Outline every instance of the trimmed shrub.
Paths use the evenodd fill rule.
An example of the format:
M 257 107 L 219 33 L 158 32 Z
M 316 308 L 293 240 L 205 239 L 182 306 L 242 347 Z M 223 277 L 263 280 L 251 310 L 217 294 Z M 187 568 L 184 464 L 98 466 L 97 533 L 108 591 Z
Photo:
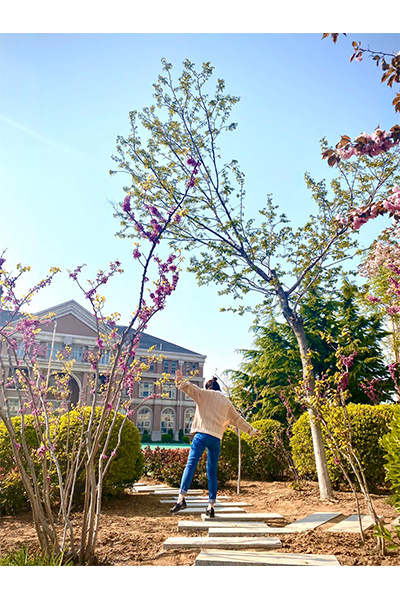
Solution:
M 393 412 L 394 416 L 389 427 L 389 432 L 383 436 L 380 443 L 384 453 L 384 459 L 385 479 L 390 486 L 393 493 L 393 497 L 397 510 L 400 510 L 400 406 L 394 406 Z
M 3 421 L 0 421 L 0 514 L 5 515 L 15 514 L 20 511 L 29 507 L 28 498 L 19 473 L 14 460 L 11 446 L 11 442 L 7 430 Z M 34 420 L 32 415 L 26 415 L 24 418 L 24 430 L 26 443 L 31 457 L 34 464 L 39 463 L 36 451 L 39 446 L 36 430 L 33 425 Z M 21 416 L 16 416 L 11 419 L 18 443 L 22 444 L 21 433 Z M 26 461 L 22 460 L 26 469 L 27 467 Z
M 184 469 L 188 458 L 189 450 L 183 449 L 171 449 L 156 447 L 154 450 L 147 447 L 143 450 L 144 460 L 144 473 L 148 476 L 164 482 L 174 487 L 179 487 Z M 207 457 L 206 451 L 201 458 L 198 465 L 190 487 L 197 489 L 207 489 L 208 485 L 206 469 Z M 223 458 L 219 459 L 217 474 L 219 486 L 223 486 L 234 474 L 234 470 L 229 462 Z
M 284 473 L 286 469 L 286 461 L 282 451 L 282 447 L 284 436 L 284 426 L 279 422 L 273 419 L 264 419 L 252 422 L 253 427 L 262 432 L 262 436 L 256 437 L 243 433 L 242 438 L 249 445 L 249 453 L 250 463 L 246 457 L 245 463 L 246 475 L 257 480 L 269 481 L 281 477 Z
M 174 440 L 172 435 L 168 433 L 169 434 L 163 434 L 161 438 L 161 441 L 164 443 L 172 443 Z
M 187 436 L 183 436 L 181 442 L 185 444 L 190 444 L 190 438 Z
M 149 443 L 153 440 L 151 440 L 151 435 L 146 432 L 144 432 L 141 438 L 141 443 Z
M 139 431 L 128 418 L 124 424 L 121 434 L 120 444 L 103 481 L 103 497 L 117 497 L 123 495 L 125 488 L 141 478 L 143 471 L 143 456 L 141 450 L 141 443 Z M 71 451 L 74 439 L 79 440 L 82 428 L 81 411 L 73 410 L 61 416 L 58 423 L 57 440 L 57 455 L 62 468 L 66 468 L 67 456 L 71 457 Z M 109 456 L 116 446 L 118 441 L 118 433 L 124 417 L 121 413 L 118 413 L 106 452 Z M 76 484 L 76 499 L 84 492 L 85 472 L 83 468 L 78 476 Z M 100 442 L 99 454 L 105 441 L 115 413 L 110 411 L 108 422 L 105 432 Z M 82 409 L 84 420 L 84 431 L 87 431 L 91 410 L 89 406 Z M 100 418 L 102 410 L 97 407 L 95 415 L 95 424 Z
M 235 430 L 228 428 L 224 433 L 221 444 L 221 451 L 220 458 L 223 458 L 231 464 L 236 475 L 238 471 L 238 436 Z M 241 471 L 244 476 L 249 472 L 252 458 L 252 453 L 249 444 L 242 434 L 241 443 Z
M 286 467 L 286 463 L 281 448 L 281 443 L 283 443 L 283 435 L 284 429 L 281 423 L 273 419 L 263 419 L 251 423 L 255 428 L 262 432 L 262 436 L 256 437 L 243 433 L 241 437 L 241 471 L 243 477 L 252 478 L 258 480 L 271 480 L 282 475 Z M 221 455 L 231 463 L 236 474 L 238 469 L 238 435 L 233 429 L 227 429 L 224 434 L 221 449 Z
M 384 460 L 384 453 L 379 441 L 389 430 L 390 423 L 393 417 L 394 405 L 374 405 L 348 404 L 347 409 L 351 425 L 353 446 L 357 453 L 364 471 L 368 485 L 373 489 L 384 484 L 385 479 Z M 316 480 L 317 478 L 309 417 L 308 413 L 304 413 L 293 426 L 293 434 L 290 441 L 290 445 L 294 461 L 300 476 Z M 329 474 L 332 484 L 337 486 L 339 482 L 343 482 L 343 476 L 339 468 L 335 463 L 322 427 L 322 433 L 326 450 L 327 462 Z M 341 409 L 337 409 L 329 413 L 326 418 L 329 428 L 339 441 L 343 425 Z M 352 475 L 349 468 L 349 475 Z
M 28 502 L 26 493 L 18 470 L 16 467 L 7 472 L 2 468 L 0 468 L 0 516 L 15 514 L 28 507 Z
M 130 421 L 126 419 L 121 436 L 121 442 L 116 454 L 111 463 L 103 482 L 103 497 L 116 497 L 122 495 L 126 487 L 139 479 L 143 471 L 143 456 L 141 452 L 140 435 L 135 425 Z M 0 515 L 13 514 L 24 508 L 28 508 L 28 499 L 18 471 L 15 466 L 12 454 L 11 443 L 5 425 L 0 423 L 0 463 L 2 467 L 0 474 Z M 79 440 L 82 428 L 82 421 L 80 417 L 80 411 L 75 410 L 65 414 L 54 421 L 52 427 L 52 433 L 56 432 L 56 453 L 64 476 L 66 472 L 67 461 L 72 455 L 74 440 Z M 39 463 L 36 451 L 39 445 L 32 415 L 28 415 L 24 417 L 25 427 L 25 437 L 32 459 L 35 464 Z M 123 418 L 123 414 L 118 414 L 107 452 L 111 453 L 117 443 L 119 428 Z M 75 490 L 75 501 L 79 500 L 84 492 L 84 469 L 78 473 Z M 58 478 L 54 467 L 50 474 L 54 501 L 56 501 L 58 488 Z M 21 425 L 21 417 L 17 416 L 12 419 L 18 442 L 21 443 L 20 431 Z M 83 408 L 85 431 L 88 425 L 91 407 Z M 95 420 L 99 419 L 101 409 L 97 409 Z M 104 442 L 108 429 L 101 440 Z M 113 412 L 109 417 L 110 424 Z

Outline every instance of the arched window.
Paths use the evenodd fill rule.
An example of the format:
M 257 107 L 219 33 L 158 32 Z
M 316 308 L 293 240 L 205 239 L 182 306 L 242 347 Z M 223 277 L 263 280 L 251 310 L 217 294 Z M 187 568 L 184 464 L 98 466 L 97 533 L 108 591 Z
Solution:
M 136 425 L 140 433 L 143 434 L 145 429 L 150 433 L 152 429 L 152 412 L 148 407 L 144 407 L 139 410 L 137 416 Z
M 192 408 L 188 408 L 185 410 L 184 431 L 185 434 L 189 434 L 190 432 L 191 427 L 195 412 L 196 411 Z
M 164 434 L 168 433 L 168 430 L 173 429 L 171 430 L 175 431 L 175 411 L 171 408 L 164 408 L 161 413 L 161 433 Z

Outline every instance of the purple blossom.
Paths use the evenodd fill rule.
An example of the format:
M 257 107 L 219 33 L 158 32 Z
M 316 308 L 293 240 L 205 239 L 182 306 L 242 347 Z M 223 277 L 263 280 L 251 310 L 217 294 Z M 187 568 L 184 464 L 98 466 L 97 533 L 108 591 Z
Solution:
M 123 204 L 123 210 L 128 213 L 131 211 L 130 197 L 129 195 L 125 197 Z

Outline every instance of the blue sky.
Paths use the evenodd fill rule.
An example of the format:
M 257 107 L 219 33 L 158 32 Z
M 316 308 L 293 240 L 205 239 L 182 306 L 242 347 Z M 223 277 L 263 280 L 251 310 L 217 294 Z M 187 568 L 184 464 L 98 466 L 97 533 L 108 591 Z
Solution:
M 247 203 L 250 213 L 262 208 L 267 194 L 273 194 L 274 201 L 295 225 L 300 225 L 314 209 L 303 179 L 306 170 L 316 179 L 330 179 L 335 173 L 321 160 L 319 141 L 324 135 L 333 145 L 343 133 L 354 136 L 363 131 L 372 132 L 377 125 L 389 129 L 397 120 L 391 104 L 395 91 L 380 83 L 380 72 L 367 57 L 361 63 L 349 62 L 352 40 L 359 40 L 376 51 L 399 52 L 400 36 L 396 34 L 349 33 L 334 45 L 329 39 L 321 40 L 321 33 L 217 33 L 47 34 L 9 33 L 0 35 L 0 221 L 0 251 L 7 247 L 7 266 L 20 262 L 33 266 L 25 285 L 41 279 L 51 265 L 63 270 L 52 287 L 44 291 L 31 306 L 33 310 L 43 309 L 72 298 L 89 308 L 65 272 L 84 262 L 88 278 L 111 260 L 120 259 L 127 271 L 106 288 L 109 312 L 121 312 L 121 323 L 127 323 L 136 303 L 137 280 L 131 258 L 132 243 L 114 238 L 118 223 L 113 219 L 110 202 L 122 201 L 125 176 L 109 177 L 117 135 L 129 134 L 129 111 L 152 104 L 152 86 L 161 70 L 161 57 L 172 63 L 177 76 L 186 57 L 198 65 L 209 60 L 215 67 L 215 76 L 225 79 L 228 92 L 242 97 L 232 116 L 240 127 L 228 137 L 223 159 L 237 158 L 246 175 Z M 218 297 L 216 286 L 198 288 L 193 276 L 183 271 L 177 292 L 171 297 L 166 310 L 152 321 L 147 332 L 208 356 L 205 376 L 238 366 L 241 357 L 234 350 L 252 346 L 251 318 L 218 312 L 220 307 L 230 305 L 229 299 Z

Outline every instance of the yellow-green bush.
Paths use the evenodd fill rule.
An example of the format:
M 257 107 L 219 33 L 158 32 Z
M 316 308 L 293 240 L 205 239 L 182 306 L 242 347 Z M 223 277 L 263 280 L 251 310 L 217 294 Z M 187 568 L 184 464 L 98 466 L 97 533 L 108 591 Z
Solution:
M 348 404 L 347 409 L 351 426 L 353 446 L 357 453 L 364 471 L 368 484 L 372 489 L 384 484 L 385 479 L 384 462 L 384 453 L 379 441 L 389 430 L 389 426 L 393 416 L 394 405 L 379 405 L 375 406 L 356 404 Z M 293 434 L 290 441 L 292 456 L 300 476 L 312 479 L 317 479 L 309 416 L 308 413 L 304 413 L 293 426 Z M 343 421 L 341 409 L 334 409 L 325 415 L 329 427 L 338 443 L 343 439 Z M 344 479 L 339 467 L 335 462 L 323 429 L 322 433 L 326 450 L 328 469 L 332 484 L 337 484 Z
M 261 437 L 256 437 L 243 433 L 241 437 L 241 454 L 242 476 L 259 480 L 271 480 L 282 475 L 286 466 L 281 444 L 283 443 L 283 433 L 284 429 L 281 423 L 273 419 L 263 419 L 251 423 L 256 429 L 262 432 Z M 227 430 L 223 437 L 221 449 L 221 455 L 226 459 L 230 461 L 237 471 L 238 461 L 238 437 L 234 430 Z
M 126 487 L 140 478 L 143 472 L 143 456 L 141 450 L 140 435 L 135 425 L 127 419 L 122 430 L 120 444 L 107 472 L 103 484 L 103 496 L 108 497 L 115 497 L 121 495 Z M 0 514 L 10 514 L 28 506 L 27 497 L 19 474 L 16 469 L 12 453 L 10 438 L 4 424 L 0 422 L 0 463 L 2 468 L 0 480 Z M 65 479 L 68 459 L 72 457 L 75 439 L 75 448 L 80 438 L 82 430 L 82 415 L 85 433 L 88 426 L 91 408 L 85 406 L 81 411 L 75 410 L 53 419 L 51 426 L 52 437 L 56 442 L 55 451 L 60 464 L 62 474 Z M 25 425 L 24 429 L 26 442 L 32 459 L 37 468 L 41 467 L 36 451 L 39 445 L 32 415 L 27 415 L 24 419 Z M 106 453 L 110 455 L 117 443 L 119 429 L 123 419 L 123 414 L 118 414 Z M 74 496 L 77 501 L 84 492 L 85 471 L 82 467 L 77 478 Z M 52 494 L 53 500 L 57 502 L 59 482 L 54 465 L 50 472 Z M 21 443 L 21 416 L 16 416 L 12 420 L 18 443 Z M 108 418 L 106 429 L 97 452 L 96 463 L 98 463 L 99 454 L 109 429 L 114 412 Z M 99 420 L 101 411 L 98 407 L 95 416 L 95 424 Z M 83 453 L 87 454 L 84 448 Z M 41 482 L 39 477 L 39 486 Z
M 382 437 L 381 446 L 384 451 L 384 465 L 386 476 L 386 480 L 390 486 L 394 496 L 395 503 L 400 511 L 400 406 L 398 405 L 393 408 L 394 416 L 391 422 L 389 432 Z
M 107 472 L 103 484 L 103 494 L 107 497 L 115 497 L 121 495 L 126 487 L 139 479 L 143 472 L 143 456 L 141 450 L 141 440 L 139 432 L 135 425 L 127 418 L 122 430 L 120 444 Z M 82 431 L 82 413 L 84 421 L 84 432 L 87 432 L 91 410 L 90 406 L 79 410 L 74 410 L 62 415 L 59 419 L 56 438 L 57 442 L 56 452 L 63 471 L 67 468 L 67 456 L 71 457 L 74 439 L 78 441 Z M 106 452 L 108 457 L 116 446 L 118 439 L 118 434 L 124 415 L 118 413 Z M 105 431 L 100 443 L 96 458 L 97 463 L 105 440 L 114 415 L 112 410 L 109 415 Z M 78 476 L 76 486 L 76 498 L 84 492 L 85 471 L 81 470 Z M 95 414 L 94 425 L 98 423 L 102 410 L 97 408 Z

